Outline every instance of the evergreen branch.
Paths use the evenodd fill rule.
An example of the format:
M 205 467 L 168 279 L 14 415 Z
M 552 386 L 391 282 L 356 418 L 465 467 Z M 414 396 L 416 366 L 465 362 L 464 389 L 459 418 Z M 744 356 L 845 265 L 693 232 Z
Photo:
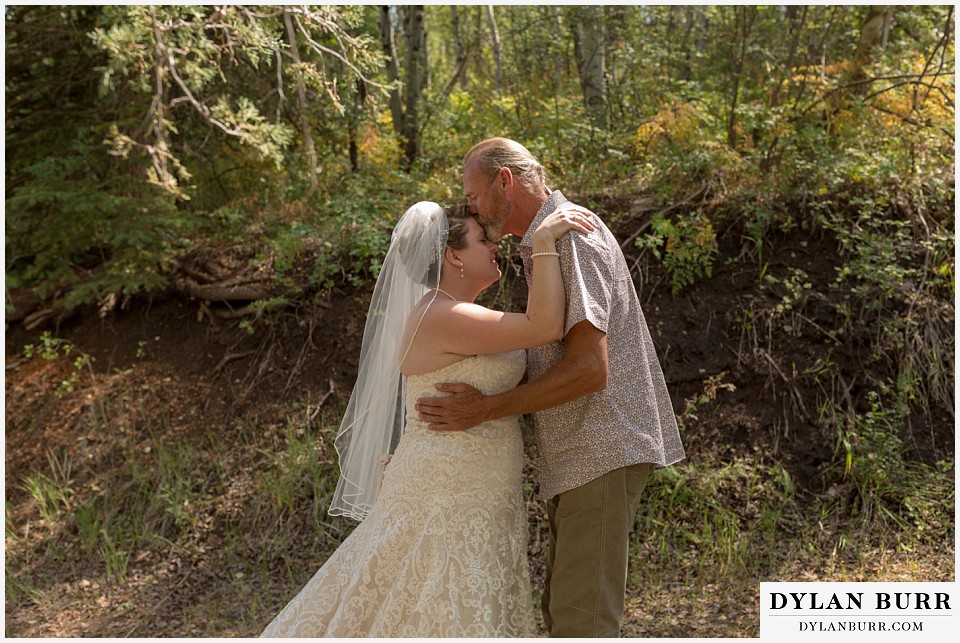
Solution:
M 367 78 L 359 68 L 343 54 L 324 46 L 312 39 L 309 33 L 300 21 L 295 15 L 294 19 L 299 29 L 310 46 L 319 54 L 325 53 L 336 58 L 348 67 L 366 84 L 387 91 L 387 86 Z M 310 18 L 310 13 L 305 15 Z
M 171 77 L 184 94 L 178 102 L 182 102 L 184 99 L 192 104 L 197 111 L 202 115 L 207 122 L 219 128 L 228 134 L 242 139 L 246 137 L 246 133 L 241 130 L 233 129 L 229 126 L 211 115 L 210 110 L 205 104 L 197 100 L 186 84 L 179 75 L 176 68 L 176 62 L 172 52 L 161 43 L 160 44 L 166 55 L 167 68 L 170 72 Z
M 248 18 L 255 21 L 257 20 L 268 19 L 282 16 L 283 10 L 270 13 L 258 13 L 250 10 L 244 6 L 238 6 Z

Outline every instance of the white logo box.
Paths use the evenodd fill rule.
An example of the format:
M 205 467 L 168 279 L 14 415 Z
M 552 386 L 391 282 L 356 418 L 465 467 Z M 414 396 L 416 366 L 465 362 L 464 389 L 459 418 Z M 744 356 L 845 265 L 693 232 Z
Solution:
M 932 641 L 955 640 L 960 626 L 954 619 L 955 610 L 960 599 L 956 583 L 884 582 L 783 582 L 760 584 L 760 639 L 770 641 L 814 640 L 827 636 L 830 640 L 863 641 L 879 638 L 913 641 Z

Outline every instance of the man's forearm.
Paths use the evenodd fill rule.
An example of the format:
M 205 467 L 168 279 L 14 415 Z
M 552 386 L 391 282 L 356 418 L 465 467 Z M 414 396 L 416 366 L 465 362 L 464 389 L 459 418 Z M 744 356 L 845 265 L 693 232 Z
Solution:
M 487 421 L 513 415 L 536 412 L 566 403 L 592 392 L 585 389 L 579 378 L 573 375 L 571 371 L 562 368 L 563 362 L 561 361 L 538 378 L 499 394 L 486 396 L 483 401 L 484 410 L 483 415 Z
M 487 396 L 483 399 L 483 415 L 487 420 L 539 411 L 561 405 L 588 394 L 602 390 L 607 386 L 607 369 L 606 336 L 587 322 L 582 322 L 571 329 L 566 338 L 564 356 L 540 377 L 498 394 Z

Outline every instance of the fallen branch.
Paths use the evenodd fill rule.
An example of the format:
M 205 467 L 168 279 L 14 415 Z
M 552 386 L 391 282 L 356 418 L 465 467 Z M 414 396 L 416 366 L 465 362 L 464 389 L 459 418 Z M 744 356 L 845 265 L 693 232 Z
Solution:
M 31 331 L 40 327 L 49 321 L 55 318 L 58 324 L 66 320 L 78 312 L 77 307 L 71 307 L 60 311 L 50 308 L 42 309 L 30 314 L 23 319 L 23 325 L 26 330 Z
M 221 310 L 213 310 L 212 313 L 216 318 L 224 320 L 234 320 L 252 316 L 257 317 L 263 310 L 252 305 L 248 305 L 238 309 Z
M 5 321 L 9 323 L 23 320 L 36 310 L 41 305 L 42 300 L 38 294 L 31 289 L 14 299 L 8 291 L 7 296 L 7 304 L 13 307 L 12 311 L 8 310 L 5 316 Z
M 201 285 L 190 279 L 183 279 L 179 285 L 181 290 L 188 295 L 197 299 L 222 302 L 237 300 L 245 300 L 252 301 L 272 298 L 274 294 L 268 287 L 252 285 L 269 281 L 265 276 L 260 278 L 246 278 L 239 280 L 228 280 L 221 283 Z
M 197 268 L 186 264 L 187 263 L 181 263 L 179 267 L 180 270 L 195 279 L 207 282 L 215 282 L 216 278 L 211 274 L 204 272 Z

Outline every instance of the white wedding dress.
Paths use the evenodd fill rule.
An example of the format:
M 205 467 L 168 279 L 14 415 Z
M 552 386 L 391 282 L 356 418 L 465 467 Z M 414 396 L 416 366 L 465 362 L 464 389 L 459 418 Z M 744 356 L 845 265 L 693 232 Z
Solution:
M 371 512 L 288 605 L 273 619 L 261 637 L 528 637 L 536 635 L 527 557 L 528 531 L 521 484 L 522 437 L 515 417 L 501 419 L 461 432 L 430 432 L 412 408 L 416 398 L 436 395 L 436 382 L 465 382 L 490 395 L 516 386 L 526 369 L 523 350 L 509 353 L 471 357 L 431 373 L 407 378 L 405 431 L 385 472 L 381 492 Z

